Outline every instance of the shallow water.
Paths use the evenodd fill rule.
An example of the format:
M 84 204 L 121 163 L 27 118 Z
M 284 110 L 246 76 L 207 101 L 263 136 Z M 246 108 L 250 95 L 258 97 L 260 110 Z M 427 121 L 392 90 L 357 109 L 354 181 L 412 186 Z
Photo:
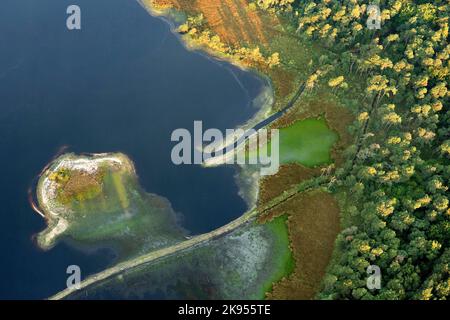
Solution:
M 264 83 L 254 75 L 196 53 L 187 51 L 162 20 L 152 17 L 134 0 L 77 0 L 82 12 L 82 31 L 68 31 L 66 27 L 66 8 L 74 1 L 56 0 L 3 0 L 0 15 L 0 144 L 2 148 L 0 163 L 3 173 L 0 181 L 1 219 L 0 248 L 3 255 L 0 268 L 0 298 L 45 298 L 65 287 L 67 265 L 79 264 L 83 276 L 103 269 L 112 259 L 106 252 L 87 255 L 62 244 L 48 252 L 39 251 L 31 239 L 32 235 L 42 230 L 46 226 L 41 217 L 32 211 L 27 200 L 27 189 L 35 177 L 62 145 L 67 145 L 72 152 L 124 152 L 134 160 L 141 183 L 146 190 L 168 198 L 175 210 L 183 215 L 182 225 L 194 234 L 209 231 L 231 221 L 245 211 L 246 205 L 240 197 L 233 176 L 235 172 L 231 167 L 204 169 L 198 166 L 174 166 L 170 160 L 170 133 L 177 128 L 193 129 L 193 120 L 202 120 L 205 128 L 232 128 L 248 120 L 257 111 L 251 102 L 263 88 Z

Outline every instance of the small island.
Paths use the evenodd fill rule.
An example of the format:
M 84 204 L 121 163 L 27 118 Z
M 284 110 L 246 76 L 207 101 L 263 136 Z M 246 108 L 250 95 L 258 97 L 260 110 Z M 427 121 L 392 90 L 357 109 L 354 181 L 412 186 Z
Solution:
M 177 224 L 175 214 L 168 200 L 156 195 L 147 193 L 140 187 L 133 162 L 124 154 L 118 153 L 83 155 L 68 153 L 57 158 L 46 168 L 40 177 L 37 187 L 37 198 L 39 206 L 47 222 L 47 228 L 38 234 L 37 239 L 38 246 L 45 250 L 52 248 L 60 240 L 68 240 L 72 243 L 83 248 L 106 246 L 115 250 L 121 258 L 126 258 L 176 243 L 184 239 L 184 232 Z

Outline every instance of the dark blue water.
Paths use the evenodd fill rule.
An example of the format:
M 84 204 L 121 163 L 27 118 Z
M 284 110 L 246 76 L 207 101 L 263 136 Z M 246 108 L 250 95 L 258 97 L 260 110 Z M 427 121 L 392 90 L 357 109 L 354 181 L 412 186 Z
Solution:
M 176 211 L 184 215 L 183 226 L 195 234 L 211 230 L 232 220 L 246 210 L 245 203 L 239 198 L 231 167 L 206 169 L 196 166 L 174 166 L 170 160 L 171 143 L 170 134 L 175 128 L 193 128 L 193 120 L 202 120 L 206 128 L 232 128 L 250 118 L 256 112 L 250 101 L 261 91 L 263 83 L 252 75 L 186 50 L 163 21 L 152 17 L 134 0 L 2 0 L 0 11 L 0 184 L 1 218 L 0 247 L 2 257 L 0 267 L 0 298 L 44 298 L 64 288 L 66 279 L 65 269 L 70 264 L 81 265 L 83 275 L 99 271 L 112 261 L 109 253 L 103 252 L 87 255 L 62 244 L 47 252 L 38 251 L 30 238 L 45 227 L 44 221 L 30 209 L 27 200 L 27 190 L 33 179 L 62 145 L 68 145 L 73 152 L 109 152 L 120 151 L 129 155 L 135 162 L 141 183 L 146 190 L 168 198 Z M 66 27 L 66 9 L 69 4 L 78 4 L 82 11 L 82 31 L 68 31 Z

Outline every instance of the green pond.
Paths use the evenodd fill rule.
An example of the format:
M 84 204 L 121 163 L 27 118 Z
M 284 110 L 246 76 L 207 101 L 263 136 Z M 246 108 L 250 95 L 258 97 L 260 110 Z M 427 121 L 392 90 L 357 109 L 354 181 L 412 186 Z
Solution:
M 332 163 L 331 154 L 331 150 L 333 146 L 338 140 L 338 134 L 329 128 L 324 118 L 309 118 L 304 120 L 300 120 L 287 127 L 279 129 L 280 137 L 280 164 L 299 163 L 308 167 L 312 167 Z M 262 148 L 262 152 L 267 153 L 267 145 Z M 250 156 L 255 156 L 256 150 L 250 151 Z M 268 143 L 269 149 L 271 151 L 271 143 Z
M 284 164 L 297 162 L 303 165 L 310 167 L 326 164 L 331 162 L 331 148 L 338 139 L 338 135 L 327 126 L 325 119 L 317 118 L 311 118 L 296 122 L 288 127 L 280 129 L 280 163 Z

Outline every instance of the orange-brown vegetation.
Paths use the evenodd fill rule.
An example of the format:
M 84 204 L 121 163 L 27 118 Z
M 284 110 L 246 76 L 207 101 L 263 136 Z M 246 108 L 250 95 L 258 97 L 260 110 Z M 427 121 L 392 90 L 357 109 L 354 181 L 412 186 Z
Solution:
M 316 168 L 308 168 L 298 164 L 286 164 L 281 166 L 277 174 L 268 176 L 266 176 L 261 180 L 258 200 L 258 204 L 261 206 L 265 204 L 276 197 L 282 194 L 282 192 L 294 186 L 299 184 L 299 182 L 311 179 L 316 175 L 320 173 L 320 169 Z
M 58 200 L 62 203 L 68 204 L 73 200 L 83 201 L 92 198 L 101 193 L 102 190 L 103 172 L 98 172 L 91 174 L 84 171 L 74 170 L 69 173 L 62 171 L 55 173 L 50 179 L 57 181 L 59 185 L 58 192 Z
M 273 209 L 264 216 L 260 218 L 263 222 L 284 214 L 288 214 L 288 227 L 291 246 L 295 262 L 295 268 L 293 273 L 274 284 L 271 292 L 267 293 L 267 298 L 272 299 L 313 299 L 320 288 L 321 282 L 333 252 L 335 239 L 340 230 L 339 207 L 334 197 L 330 194 L 322 191 L 317 190 L 297 195 Z
M 281 98 L 279 102 L 275 107 L 283 108 L 283 98 L 287 97 L 295 91 L 295 87 L 294 87 L 296 76 L 293 72 L 290 72 L 282 68 L 274 68 L 268 71 L 268 73 L 272 82 L 274 91 L 275 97 Z M 283 57 L 280 58 L 283 59 Z
M 96 175 L 92 175 L 85 172 L 80 171 L 76 171 L 72 173 L 70 178 L 67 182 L 64 187 L 64 192 L 67 194 L 76 194 L 86 189 L 94 187 L 101 187 L 101 182 Z
M 282 33 L 286 36 L 283 32 L 283 23 L 276 15 L 249 7 L 249 0 L 143 0 L 154 7 L 161 9 L 173 8 L 185 13 L 189 16 L 197 16 L 201 13 L 204 17 L 206 30 L 211 31 L 211 36 L 216 35 L 220 38 L 220 44 L 215 44 L 214 47 L 220 47 L 225 46 L 235 50 L 242 48 L 259 48 L 264 56 L 270 57 L 274 52 L 271 47 L 271 42 L 275 39 Z M 297 75 L 291 70 L 280 67 L 268 67 L 263 63 L 256 66 L 259 71 L 267 75 L 271 78 L 276 98 L 276 106 L 282 105 L 285 98 L 295 91 L 294 84 Z M 255 63 L 246 63 L 242 61 L 244 66 L 251 67 L 255 67 Z M 220 55 L 223 50 L 219 50 L 215 53 Z M 282 55 L 280 60 L 283 61 Z
M 257 10 L 253 10 L 249 8 L 249 2 L 246 0 L 153 0 L 154 5 L 161 8 L 171 7 L 192 14 L 198 14 L 202 13 L 206 20 L 207 26 L 212 32 L 220 37 L 222 41 L 229 45 L 237 46 L 248 45 L 264 45 L 270 35 L 269 29 L 264 28 L 269 21 L 272 26 L 276 20 L 275 16 L 264 15 L 260 15 Z

